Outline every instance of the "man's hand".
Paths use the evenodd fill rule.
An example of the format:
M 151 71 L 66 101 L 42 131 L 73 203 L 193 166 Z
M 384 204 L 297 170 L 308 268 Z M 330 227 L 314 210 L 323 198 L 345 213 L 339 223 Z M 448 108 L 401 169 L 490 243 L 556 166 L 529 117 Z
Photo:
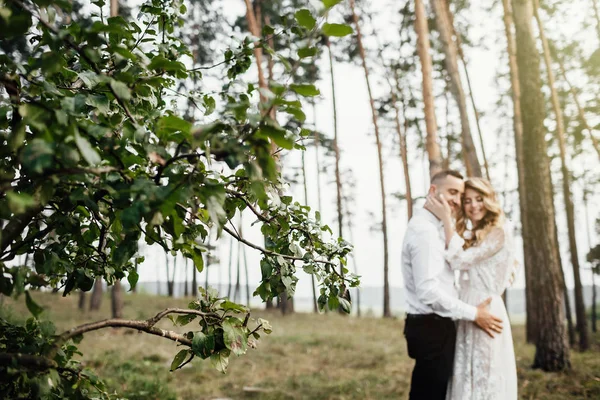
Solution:
M 494 333 L 502 333 L 502 320 L 488 312 L 487 308 L 491 302 L 492 298 L 490 297 L 477 306 L 477 313 L 475 321 L 474 321 L 477 326 L 487 333 L 490 337 L 494 338 Z

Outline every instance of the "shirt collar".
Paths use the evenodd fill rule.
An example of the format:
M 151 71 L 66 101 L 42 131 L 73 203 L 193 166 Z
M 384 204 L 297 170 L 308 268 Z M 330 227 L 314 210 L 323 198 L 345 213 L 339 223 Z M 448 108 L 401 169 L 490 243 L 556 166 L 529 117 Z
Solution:
M 432 213 L 428 210 L 424 208 L 420 208 L 415 211 L 416 215 L 420 215 L 422 216 L 426 219 L 432 222 L 435 226 L 439 228 L 443 227 L 443 222 L 439 219 Z

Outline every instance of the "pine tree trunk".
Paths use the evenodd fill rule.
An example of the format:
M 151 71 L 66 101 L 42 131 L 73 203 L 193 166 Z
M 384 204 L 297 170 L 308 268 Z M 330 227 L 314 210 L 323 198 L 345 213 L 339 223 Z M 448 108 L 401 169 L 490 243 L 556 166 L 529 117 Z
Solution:
M 596 27 L 598 38 L 599 40 L 600 38 L 600 13 L 598 9 L 597 0 L 591 0 L 594 11 L 594 15 L 596 20 Z
M 592 331 L 597 333 L 597 306 L 596 302 L 597 296 L 594 270 L 592 268 L 591 272 L 592 286 L 592 300 L 591 315 Z M 584 186 L 583 195 L 583 201 L 585 213 L 586 221 L 586 229 L 588 249 L 592 247 L 592 242 L 589 223 L 590 220 L 588 210 L 587 198 L 588 194 L 588 190 Z
M 241 297 L 241 284 L 240 280 L 241 270 L 241 257 L 242 243 L 238 241 L 237 259 L 236 276 L 236 281 L 233 298 L 235 302 L 240 302 L 239 298 Z M 238 232 L 241 232 L 242 218 L 240 213 L 240 221 L 238 227 Z
M 595 274 L 592 270 L 592 307 L 591 314 L 592 330 L 594 333 L 597 332 L 597 303 L 596 305 L 597 300 L 597 296 L 595 278 Z
M 173 292 L 173 286 L 170 279 L 169 268 L 169 257 L 168 252 L 165 252 L 166 272 L 167 290 L 167 294 L 169 297 L 173 297 L 174 293 Z
M 574 204 L 572 199 L 570 179 L 570 172 L 567 165 L 567 159 L 563 116 L 555 83 L 548 41 L 545 35 L 544 27 L 538 12 L 539 6 L 538 0 L 534 0 L 534 14 L 538 25 L 540 37 L 543 47 L 544 58 L 548 77 L 548 83 L 551 93 L 551 100 L 556 119 L 556 134 L 559 144 L 559 152 L 561 163 L 563 197 L 565 205 L 568 231 L 570 256 L 573 270 L 576 319 L 577 323 L 577 330 L 579 337 L 579 348 L 583 351 L 589 349 L 589 339 L 581 279 L 580 274 L 580 266 L 579 262 L 575 230 Z
M 335 155 L 335 168 L 336 190 L 336 202 L 338 218 L 337 217 L 338 227 L 338 236 L 343 239 L 343 218 L 342 203 L 340 165 L 340 156 L 338 136 L 337 111 L 335 81 L 333 58 L 329 38 L 327 38 L 327 43 L 329 60 L 331 81 L 333 114 L 333 122 L 334 134 L 333 147 Z M 342 266 L 340 266 L 342 277 L 343 273 Z
M 188 259 L 186 256 L 184 259 L 184 284 L 184 297 L 188 297 L 189 296 L 188 273 Z
M 78 309 L 82 311 L 85 310 L 86 298 L 86 292 L 85 292 L 81 290 L 79 291 L 78 308 Z
M 175 287 L 175 283 L 177 260 L 177 255 L 173 256 L 173 269 L 171 279 L 171 285 L 172 295 L 170 296 L 174 297 L 176 288 Z
M 111 17 L 115 17 L 119 15 L 119 4 L 118 0 L 110 0 L 110 15 Z
M 308 191 L 307 178 L 305 164 L 305 153 L 306 152 L 302 151 L 301 165 L 301 169 L 303 178 L 304 200 L 304 204 L 308 206 Z M 311 282 L 313 298 L 313 312 L 318 314 L 318 308 L 316 290 L 315 279 L 313 274 L 311 274 Z M 314 102 L 313 104 L 313 110 L 314 108 Z
M 442 160 L 441 153 L 437 139 L 437 123 L 435 115 L 435 109 L 433 93 L 432 70 L 432 61 L 430 53 L 429 33 L 428 29 L 426 12 L 422 0 L 415 0 L 415 28 L 417 36 L 417 48 L 420 61 L 423 78 L 422 82 L 425 119 L 427 135 L 426 136 L 426 149 L 429 160 L 429 171 L 431 176 L 440 171 L 442 167 Z
M 513 0 L 516 34 L 518 74 L 521 90 L 521 111 L 523 127 L 523 153 L 525 164 L 524 174 L 527 187 L 526 203 L 528 230 L 536 233 L 525 238 L 531 243 L 534 270 L 529 276 L 528 287 L 535 299 L 534 307 L 537 315 L 544 318 L 537 318 L 538 330 L 535 344 L 536 349 L 533 367 L 548 371 L 558 371 L 570 368 L 570 358 L 564 323 L 562 279 L 560 268 L 557 237 L 554 229 L 555 219 L 550 169 L 544 128 L 545 110 L 540 73 L 540 62 L 532 30 L 533 9 L 531 0 Z
M 350 4 L 352 12 L 352 16 L 356 29 L 357 41 L 359 53 L 361 58 L 369 96 L 372 114 L 372 120 L 376 138 L 379 166 L 379 172 L 381 195 L 382 219 L 383 244 L 384 252 L 384 294 L 383 317 L 391 317 L 390 300 L 389 286 L 388 241 L 386 203 L 386 197 L 383 162 L 382 145 L 379 130 L 377 113 L 369 79 L 369 73 L 366 62 L 366 56 L 362 41 L 360 26 L 357 15 L 355 11 L 355 0 L 350 0 Z
M 228 283 L 227 298 L 231 300 L 232 291 L 233 271 L 232 273 L 233 263 L 233 239 L 234 238 L 230 237 L 229 259 L 228 260 Z
M 449 15 L 449 9 L 445 0 L 432 0 L 431 3 L 435 14 L 436 22 L 445 56 L 445 65 L 450 78 L 450 89 L 458 106 L 461 122 L 461 134 L 465 164 L 468 176 L 482 177 L 482 172 L 472 137 L 468 117 L 466 96 L 463 89 L 458 66 L 457 47 L 452 37 L 453 29 Z
M 90 309 L 91 311 L 98 310 L 100 309 L 102 301 L 103 293 L 103 281 L 101 277 L 97 277 L 95 281 L 90 301 Z
M 444 1 L 446 8 L 446 14 L 448 15 L 452 32 L 456 39 L 456 43 L 458 54 L 462 62 L 470 98 L 475 118 L 478 135 L 481 145 L 482 156 L 487 179 L 491 182 L 489 168 L 490 170 L 485 148 L 482 131 L 480 124 L 479 113 L 475 102 L 467 64 L 462 47 L 462 43 L 460 35 L 457 32 L 454 26 L 454 19 L 449 7 L 449 2 L 445 0 Z
M 111 291 L 111 302 L 112 318 L 122 318 L 123 304 L 123 291 L 122 287 L 121 282 L 117 280 L 114 284 Z
M 246 304 L 249 309 L 250 307 L 250 302 L 251 300 L 250 291 L 249 274 L 247 258 L 246 253 L 246 246 L 243 246 L 242 249 L 243 258 L 245 274 L 246 292 Z M 241 226 L 240 229 L 240 236 L 243 237 L 242 228 Z
M 532 278 L 531 272 L 534 267 L 533 251 L 530 245 L 527 218 L 528 215 L 526 207 L 526 184 L 524 172 L 525 166 L 523 151 L 523 127 L 521 115 L 521 90 L 518 75 L 518 70 L 515 39 L 512 32 L 513 24 L 513 15 L 510 0 L 502 0 L 504 11 L 503 17 L 508 50 L 510 75 L 512 92 L 514 137 L 518 178 L 519 205 L 521 224 L 521 234 L 523 239 L 524 267 L 526 282 L 530 282 Z M 538 318 L 534 304 L 534 299 L 531 297 L 532 291 L 526 288 L 526 332 L 527 342 L 534 343 L 537 336 L 537 322 Z
M 600 159 L 600 144 L 586 118 L 584 110 L 580 103 L 578 95 L 567 76 L 565 67 L 563 61 L 559 55 L 556 60 L 560 67 L 561 73 L 565 82 L 567 83 L 570 92 L 573 98 L 575 104 L 578 111 L 579 116 L 583 125 L 588 132 L 594 148 Z

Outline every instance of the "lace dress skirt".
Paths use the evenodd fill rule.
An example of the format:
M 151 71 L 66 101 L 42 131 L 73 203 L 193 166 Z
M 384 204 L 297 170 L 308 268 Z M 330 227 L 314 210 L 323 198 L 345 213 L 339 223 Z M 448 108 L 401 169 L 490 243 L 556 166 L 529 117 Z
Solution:
M 510 324 L 504 303 L 500 295 L 487 293 L 483 291 L 466 288 L 461 294 L 461 300 L 475 306 L 492 296 L 489 312 L 503 320 L 503 329 L 501 334 L 497 334 L 492 338 L 472 322 L 468 321 L 459 321 L 457 327 L 457 338 L 453 374 L 447 393 L 447 400 L 517 400 L 517 375 L 513 343 Z

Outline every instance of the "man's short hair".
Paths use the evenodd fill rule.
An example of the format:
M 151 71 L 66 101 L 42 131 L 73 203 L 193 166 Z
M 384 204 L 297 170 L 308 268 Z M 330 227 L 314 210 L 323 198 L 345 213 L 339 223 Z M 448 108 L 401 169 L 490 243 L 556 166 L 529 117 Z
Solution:
M 454 170 L 446 169 L 448 170 L 443 170 L 433 175 L 431 179 L 431 184 L 438 184 L 449 176 L 452 176 L 457 178 L 463 180 L 464 178 L 461 173 L 455 170 Z

